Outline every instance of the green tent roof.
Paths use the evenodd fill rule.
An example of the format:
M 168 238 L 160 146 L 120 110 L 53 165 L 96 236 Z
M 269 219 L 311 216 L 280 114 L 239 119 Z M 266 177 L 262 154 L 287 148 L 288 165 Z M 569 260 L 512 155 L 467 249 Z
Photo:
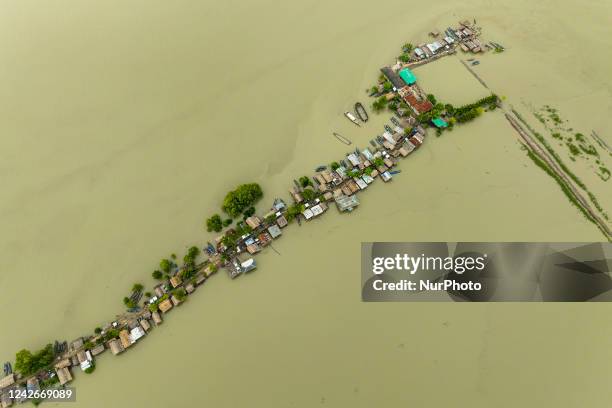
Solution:
M 442 119 L 438 117 L 439 118 L 434 118 L 432 121 L 435 126 L 439 128 L 444 128 L 448 126 L 447 122 Z
M 409 85 L 414 84 L 416 81 L 416 77 L 412 71 L 408 68 L 403 69 L 399 71 L 399 76 Z

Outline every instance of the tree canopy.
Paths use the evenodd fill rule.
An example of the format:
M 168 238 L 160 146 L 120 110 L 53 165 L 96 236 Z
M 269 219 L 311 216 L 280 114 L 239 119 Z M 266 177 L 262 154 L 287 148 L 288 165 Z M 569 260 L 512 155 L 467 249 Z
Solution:
M 15 370 L 25 376 L 29 375 L 51 364 L 54 358 L 54 352 L 52 344 L 47 344 L 44 348 L 35 353 L 33 353 L 27 349 L 23 349 L 16 353 Z
M 161 270 L 167 273 L 169 272 L 172 266 L 172 262 L 170 260 L 166 259 L 162 259 L 160 262 L 160 266 Z
M 230 215 L 231 217 L 235 218 L 241 215 L 246 210 L 262 198 L 263 192 L 260 186 L 256 183 L 249 183 L 238 186 L 235 190 L 228 192 L 223 202 L 222 207 L 223 211 Z
M 209 232 L 219 232 L 222 230 L 223 226 L 223 222 L 221 218 L 218 214 L 215 214 L 206 220 L 206 225 L 208 233 Z

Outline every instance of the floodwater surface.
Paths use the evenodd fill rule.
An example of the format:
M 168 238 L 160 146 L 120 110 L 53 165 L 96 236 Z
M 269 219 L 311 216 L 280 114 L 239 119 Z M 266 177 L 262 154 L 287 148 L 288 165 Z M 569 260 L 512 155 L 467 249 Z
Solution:
M 555 105 L 577 129 L 595 130 L 611 144 L 612 59 L 606 50 L 612 49 L 611 2 L 591 2 L 588 8 L 571 1 L 491 1 L 385 2 L 181 1 L 42 2 L 5 0 L 0 17 L 0 226 L 0 328 L 0 360 L 9 360 L 21 348 L 37 349 L 56 339 L 71 340 L 112 319 L 123 310 L 121 300 L 136 281 L 152 287 L 151 273 L 162 258 L 213 239 L 204 229 L 204 218 L 218 211 L 223 195 L 238 183 L 255 181 L 264 187 L 263 212 L 275 196 L 286 197 L 293 180 L 339 158 L 350 149 L 331 136 L 335 130 L 363 148 L 388 122 L 388 114 L 375 115 L 359 129 L 341 115 L 358 100 L 370 106 L 365 90 L 375 82 L 380 66 L 390 64 L 404 42 L 421 43 L 433 27 L 444 28 L 462 18 L 476 18 L 487 38 L 506 45 L 507 53 L 484 55 L 476 69 L 492 89 L 528 116 L 528 105 Z M 360 301 L 360 242 L 365 241 L 600 241 L 604 236 L 570 204 L 554 181 L 531 163 L 499 110 L 437 138 L 432 133 L 420 150 L 399 165 L 403 172 L 387 184 L 378 182 L 360 196 L 361 206 L 348 216 L 331 209 L 322 219 L 286 229 L 274 248 L 258 257 L 258 271 L 233 281 L 220 272 L 128 354 L 100 357 L 94 375 L 76 373 L 77 407 L 137 406 L 292 407 L 452 406 L 495 407 L 538 406 L 565 407 L 605 406 L 612 351 L 608 344 L 612 329 L 606 304 L 367 304 Z M 414 70 L 425 89 L 455 104 L 468 103 L 488 93 L 453 57 Z M 612 207 L 612 189 L 600 179 L 581 174 L 606 209 Z

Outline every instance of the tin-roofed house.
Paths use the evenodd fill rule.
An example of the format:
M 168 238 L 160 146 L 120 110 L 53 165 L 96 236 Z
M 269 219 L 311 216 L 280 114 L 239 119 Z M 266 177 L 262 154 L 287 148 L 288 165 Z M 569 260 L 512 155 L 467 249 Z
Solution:
M 243 273 L 246 273 L 256 269 L 256 263 L 254 259 L 253 258 L 249 258 L 240 264 L 241 269 Z
M 92 348 L 91 351 L 92 356 L 94 356 L 94 357 L 100 354 L 105 351 L 105 349 L 104 344 L 98 344 L 98 345 Z
M 262 220 L 257 216 L 249 216 L 245 221 L 247 225 L 253 229 L 255 229 L 261 225 Z
M 115 355 L 119 354 L 124 351 L 124 349 L 120 340 L 115 338 L 108 342 L 109 349 L 110 349 L 112 354 Z
M 272 239 L 276 239 L 278 237 L 282 234 L 281 230 L 279 226 L 275 224 L 274 224 L 267 228 L 268 232 L 272 238 Z
M 15 382 L 15 374 L 13 373 L 11 373 L 0 379 L 0 389 L 2 389 L 10 386 L 14 384 Z
M 65 368 L 56 369 L 56 371 L 60 384 L 60 385 L 64 385 L 69 382 L 73 379 L 70 371 L 68 367 L 63 367 Z
M 171 300 L 169 299 L 165 299 L 164 301 L 160 302 L 158 306 L 159 310 L 163 313 L 167 313 L 168 311 L 172 309 L 173 305 Z
M 151 315 L 154 323 L 157 326 L 159 326 L 163 321 L 160 315 L 157 311 L 153 311 Z
M 131 344 L 129 333 L 127 329 L 122 329 L 119 334 L 119 338 L 124 349 L 125 349 L 131 346 L 132 342 Z
M 340 212 L 348 212 L 352 211 L 355 207 L 359 205 L 359 201 L 357 197 L 355 195 L 351 196 L 342 195 L 342 196 L 336 198 L 335 203 L 336 201 L 336 205 Z
M 273 204 L 273 209 L 276 211 L 283 211 L 286 207 L 286 203 L 280 198 L 275 198 Z
M 284 215 L 282 215 L 277 218 L 276 222 L 279 227 L 282 228 L 286 227 L 288 224 L 288 222 Z
M 182 280 L 179 275 L 175 275 L 170 278 L 170 283 L 174 289 L 175 288 L 178 287 L 182 282 Z

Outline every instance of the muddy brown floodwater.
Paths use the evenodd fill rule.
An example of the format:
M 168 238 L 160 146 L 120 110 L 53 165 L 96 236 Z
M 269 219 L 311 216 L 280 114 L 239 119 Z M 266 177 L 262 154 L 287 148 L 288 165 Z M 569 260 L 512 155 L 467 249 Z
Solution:
M 611 144 L 612 68 L 612 2 L 590 2 L 589 7 L 570 1 L 438 1 L 340 2 L 222 1 L 4 1 L 0 18 L 0 263 L 0 360 L 8 360 L 22 347 L 37 349 L 49 341 L 87 334 L 122 310 L 121 299 L 136 281 L 152 286 L 150 274 L 161 258 L 212 238 L 203 228 L 204 217 L 218 211 L 222 195 L 237 183 L 255 181 L 264 186 L 266 207 L 276 195 L 286 197 L 293 180 L 349 150 L 330 135 L 335 130 L 363 148 L 388 120 L 388 115 L 373 115 L 368 125 L 358 129 L 341 115 L 358 100 L 371 105 L 364 92 L 405 41 L 420 42 L 432 27 L 444 28 L 462 18 L 477 18 L 486 38 L 506 45 L 506 53 L 485 55 L 475 69 L 496 92 L 528 116 L 525 106 L 551 104 L 584 135 L 594 129 Z M 231 282 L 220 273 L 135 349 L 118 357 L 102 356 L 93 375 L 76 374 L 77 407 L 195 406 L 302 407 L 442 406 L 505 407 L 527 406 L 574 407 L 605 406 L 612 361 L 610 312 L 608 304 L 365 304 L 360 302 L 360 241 L 599 241 L 604 237 L 567 200 L 554 181 L 531 163 L 499 111 L 437 138 L 430 135 L 422 149 L 399 165 L 403 172 L 387 185 L 376 183 L 361 196 L 362 205 L 351 215 L 330 214 L 301 227 L 291 226 L 271 250 L 259 256 L 257 272 Z M 424 88 L 457 105 L 488 94 L 454 57 L 414 70 Z M 580 175 L 609 211 L 612 204 L 612 188 L 586 170 Z

